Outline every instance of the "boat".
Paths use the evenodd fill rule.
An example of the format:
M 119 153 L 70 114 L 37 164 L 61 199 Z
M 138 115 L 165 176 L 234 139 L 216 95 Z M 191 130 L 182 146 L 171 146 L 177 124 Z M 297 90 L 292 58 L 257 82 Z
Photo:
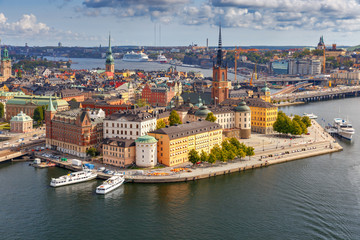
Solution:
M 319 117 L 312 113 L 304 113 L 303 116 L 306 116 L 310 118 L 311 119 L 316 119 Z
M 96 188 L 96 193 L 99 194 L 105 194 L 121 186 L 123 183 L 125 179 L 123 174 L 119 173 L 115 173 L 114 176 L 111 177 L 105 181 L 101 185 Z
M 343 138 L 351 141 L 352 139 L 352 137 L 355 133 L 355 131 L 353 127 L 352 128 L 352 124 L 344 119 L 340 118 L 335 118 L 333 127 L 337 130 L 337 134 L 341 137 Z
M 123 57 L 123 61 L 132 62 L 145 62 L 149 61 L 148 55 L 142 52 L 138 52 L 130 51 L 132 52 L 127 52 Z
M 160 63 L 167 63 L 167 61 L 168 61 L 166 57 L 160 53 L 157 57 L 156 61 Z
M 97 173 L 92 171 L 92 170 L 85 168 L 84 167 L 82 171 L 75 172 L 62 176 L 58 178 L 52 178 L 49 186 L 56 187 L 73 184 L 88 181 L 94 179 L 97 177 Z

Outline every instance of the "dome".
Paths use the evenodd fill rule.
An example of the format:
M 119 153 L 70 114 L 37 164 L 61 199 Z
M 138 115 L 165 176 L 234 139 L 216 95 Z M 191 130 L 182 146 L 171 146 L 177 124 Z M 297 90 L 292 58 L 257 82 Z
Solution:
M 23 121 L 21 122 L 27 121 L 31 121 L 32 119 L 27 115 L 21 111 L 19 114 L 13 117 L 12 117 L 10 121 Z
M 202 105 L 203 107 L 203 103 L 200 95 L 199 94 L 198 103 L 193 106 L 198 107 L 200 108 Z
M 247 106 L 245 102 L 246 101 L 243 101 L 239 103 L 239 104 L 235 109 L 236 112 L 250 112 L 250 107 Z
M 208 106 L 203 105 L 195 112 L 195 116 L 197 117 L 206 118 L 208 114 L 208 113 L 212 112 L 206 107 Z
M 183 98 L 178 94 L 174 96 L 172 100 L 180 102 L 184 102 Z
M 158 142 L 154 137 L 147 135 L 143 135 L 145 136 L 141 136 L 134 141 L 137 143 L 156 143 Z
M 270 90 L 266 85 L 264 88 L 263 87 L 261 91 L 264 92 L 270 92 Z

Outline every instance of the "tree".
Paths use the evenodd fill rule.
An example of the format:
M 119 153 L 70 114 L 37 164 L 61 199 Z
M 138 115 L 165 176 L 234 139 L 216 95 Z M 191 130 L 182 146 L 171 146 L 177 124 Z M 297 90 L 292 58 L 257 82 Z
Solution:
M 4 107 L 3 103 L 0 103 L 0 118 L 3 118 L 4 116 Z
M 39 125 L 44 119 L 44 114 L 43 107 L 41 106 L 37 106 L 39 107 L 35 108 L 33 118 L 34 122 L 35 120 Z
M 93 147 L 89 148 L 87 151 L 86 149 L 86 154 L 92 157 L 94 157 L 98 155 L 98 150 L 97 152 L 96 148 Z
M 192 149 L 189 153 L 188 157 L 190 162 L 194 164 L 195 164 L 200 161 L 200 157 L 198 153 L 195 149 Z
M 210 153 L 208 157 L 207 162 L 210 162 L 208 163 L 212 164 L 216 162 L 216 158 L 214 154 Z
M 207 162 L 208 158 L 208 154 L 202 150 L 200 156 L 200 161 L 203 162 Z
M 172 110 L 169 117 L 169 122 L 170 126 L 172 126 L 176 124 L 182 124 L 182 122 L 179 115 L 178 114 L 175 110 Z
M 245 152 L 246 156 L 249 156 L 249 161 L 250 159 L 250 157 L 254 155 L 255 153 L 254 152 L 254 148 L 252 147 L 247 147 Z
M 139 107 L 143 107 L 149 105 L 146 100 L 147 99 L 139 99 L 136 101 L 136 105 Z
M 69 101 L 73 102 L 77 102 L 78 101 L 74 98 Z
M 301 121 L 305 124 L 307 128 L 311 126 L 312 124 L 311 123 L 311 119 L 307 116 L 303 116 L 301 119 Z
M 211 111 L 210 113 L 208 113 L 207 117 L 204 119 L 211 122 L 215 122 L 217 119 Z
M 163 119 L 161 119 L 157 121 L 156 129 L 160 129 L 165 127 L 166 125 Z

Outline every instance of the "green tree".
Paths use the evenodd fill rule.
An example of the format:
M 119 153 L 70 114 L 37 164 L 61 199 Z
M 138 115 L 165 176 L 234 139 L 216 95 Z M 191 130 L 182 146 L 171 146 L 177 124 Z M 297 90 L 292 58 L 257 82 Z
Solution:
M 35 120 L 39 125 L 44 119 L 44 114 L 43 107 L 41 106 L 37 106 L 39 107 L 35 108 L 33 118 L 34 122 Z
M 172 126 L 176 124 L 182 124 L 182 122 L 178 114 L 175 110 L 172 110 L 169 117 L 169 122 L 170 126 Z
M 208 158 L 208 154 L 202 150 L 200 154 L 200 161 L 203 162 L 207 162 Z
M 165 127 L 166 125 L 166 124 L 163 119 L 159 119 L 161 120 L 157 121 L 156 129 L 160 129 Z
M 0 103 L 0 118 L 3 118 L 4 116 L 4 104 L 2 103 Z
M 193 149 L 189 152 L 188 157 L 190 162 L 194 164 L 195 164 L 200 161 L 200 157 L 198 153 L 195 149 Z
M 76 102 L 78 101 L 74 98 L 69 101 Z
M 307 128 L 311 126 L 312 126 L 311 121 L 311 119 L 307 116 L 303 116 L 301 119 L 301 121 L 305 124 Z
M 207 117 L 204 119 L 211 122 L 215 122 L 217 119 L 211 111 L 210 113 L 208 113 Z
M 249 156 L 249 161 L 250 159 L 250 157 L 254 155 L 255 153 L 254 152 L 254 148 L 252 147 L 247 147 L 245 152 L 246 156 Z
M 301 135 L 303 131 L 303 130 L 298 122 L 293 119 L 292 124 L 291 132 L 289 132 L 293 135 Z
M 98 150 L 97 152 L 96 148 L 93 147 L 89 148 L 87 151 L 86 149 L 86 154 L 89 156 L 94 157 L 98 155 Z
M 212 164 L 216 162 L 216 156 L 214 154 L 210 153 L 207 160 L 210 164 Z
M 219 160 L 220 159 L 222 150 L 221 149 L 219 146 L 219 145 L 216 144 L 212 149 L 211 148 L 210 154 L 215 155 L 213 156 L 217 159 L 215 160 Z

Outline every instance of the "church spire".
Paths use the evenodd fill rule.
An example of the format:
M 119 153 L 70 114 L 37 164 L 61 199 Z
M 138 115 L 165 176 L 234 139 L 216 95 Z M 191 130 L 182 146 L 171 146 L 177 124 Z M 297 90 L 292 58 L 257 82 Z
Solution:
M 221 31 L 221 23 L 219 26 L 219 40 L 218 45 L 217 60 L 217 66 L 220 67 L 222 66 L 222 46 Z
M 49 101 L 48 108 L 47 106 L 47 111 L 54 112 L 57 110 L 55 109 L 52 101 L 52 96 L 50 96 Z
M 109 46 L 108 53 L 112 53 L 111 46 L 111 36 L 109 32 Z

